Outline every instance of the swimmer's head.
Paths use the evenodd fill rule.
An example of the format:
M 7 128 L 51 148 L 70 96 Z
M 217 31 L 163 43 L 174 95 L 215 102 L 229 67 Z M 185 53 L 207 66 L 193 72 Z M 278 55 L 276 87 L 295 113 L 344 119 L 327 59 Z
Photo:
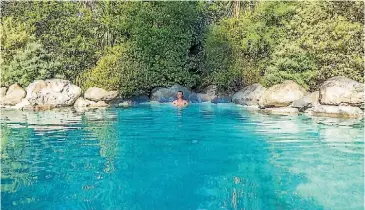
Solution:
M 178 91 L 177 94 L 177 99 L 183 99 L 183 92 L 182 91 Z

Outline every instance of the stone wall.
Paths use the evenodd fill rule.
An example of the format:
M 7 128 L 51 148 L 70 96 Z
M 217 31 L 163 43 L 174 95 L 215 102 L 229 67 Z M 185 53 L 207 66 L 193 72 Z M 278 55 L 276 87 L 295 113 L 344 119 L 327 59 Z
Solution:
M 289 80 L 277 85 L 275 85 L 267 89 L 265 89 L 258 84 L 255 84 L 244 88 L 233 96 L 233 102 L 239 104 L 246 106 L 255 106 L 263 112 L 275 114 L 298 114 L 301 112 L 309 115 L 318 116 L 340 117 L 353 118 L 362 118 L 364 114 L 363 110 L 364 104 L 364 84 L 355 81 L 342 76 L 337 76 L 329 79 L 320 86 L 319 90 L 308 94 L 303 88 L 293 81 Z
M 177 91 L 183 91 L 185 99 L 192 103 L 210 102 L 213 103 L 229 103 L 231 102 L 259 110 L 266 113 L 277 114 L 295 114 L 304 113 L 310 115 L 353 118 L 362 118 L 364 113 L 364 84 L 355 81 L 342 76 L 338 76 L 329 79 L 320 86 L 319 90 L 309 93 L 302 87 L 293 81 L 288 80 L 268 88 L 266 88 L 257 83 L 246 87 L 232 95 L 218 95 L 215 85 L 209 86 L 198 93 L 194 92 L 183 86 L 177 84 L 170 87 L 162 87 L 153 89 L 149 96 L 143 95 L 125 99 L 118 96 L 118 91 L 108 91 L 104 89 L 96 87 L 91 87 L 82 93 L 81 88 L 73 84 L 67 80 L 56 79 L 42 80 L 36 80 L 24 89 L 17 84 L 14 84 L 9 87 L 1 87 L 0 103 L 2 108 L 7 108 L 25 110 L 35 110 L 35 111 L 62 107 L 73 106 L 78 109 L 93 108 L 98 108 L 112 106 L 123 107 L 130 106 L 137 103 L 151 101 L 162 103 L 167 103 L 171 102 L 175 99 Z

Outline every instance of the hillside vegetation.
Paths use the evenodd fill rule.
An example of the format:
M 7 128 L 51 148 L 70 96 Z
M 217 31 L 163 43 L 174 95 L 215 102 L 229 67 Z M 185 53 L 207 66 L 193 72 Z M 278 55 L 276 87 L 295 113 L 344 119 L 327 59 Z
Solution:
M 233 2 L 156 2 L 74 1 L 70 2 L 42 1 L 28 2 L 2 2 L 1 33 L 1 86 L 8 86 L 14 83 L 26 86 L 35 79 L 61 78 L 70 80 L 85 89 L 92 86 L 96 86 L 111 90 L 118 90 L 122 96 L 130 96 L 148 92 L 155 87 L 170 86 L 177 83 L 193 89 L 199 89 L 215 84 L 220 92 L 232 92 L 257 82 L 265 86 L 270 86 L 288 79 L 293 80 L 308 90 L 314 90 L 324 81 L 330 77 L 342 75 L 364 83 L 364 69 L 363 65 L 364 53 L 364 2 L 328 2 L 324 1 L 304 2 L 261 2 L 257 1 Z

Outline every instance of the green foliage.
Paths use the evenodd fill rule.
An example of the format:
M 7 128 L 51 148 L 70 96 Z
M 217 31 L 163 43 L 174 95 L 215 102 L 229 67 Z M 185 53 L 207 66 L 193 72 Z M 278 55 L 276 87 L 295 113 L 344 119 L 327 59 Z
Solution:
M 25 87 L 35 79 L 44 79 L 53 77 L 57 77 L 56 73 L 58 65 L 57 62 L 52 61 L 52 56 L 46 52 L 42 45 L 37 40 L 36 42 L 35 37 L 32 33 L 32 28 L 27 24 L 15 22 L 12 18 L 5 18 L 1 25 L 2 35 L 1 39 L 2 43 L 2 57 L 0 62 L 1 80 L 1 86 L 8 86 L 14 83 L 17 83 Z
M 361 12 L 358 10 L 351 11 L 348 3 L 342 2 L 302 2 L 297 7 L 296 14 L 286 26 L 285 36 L 281 40 L 281 45 L 276 48 L 272 56 L 272 60 L 271 65 L 266 69 L 265 81 L 267 85 L 271 85 L 280 82 L 285 79 L 293 79 L 303 86 L 307 89 L 317 89 L 320 84 L 325 80 L 334 76 L 345 76 L 363 83 L 363 31 L 364 27 L 359 18 L 358 21 L 352 21 L 346 18 L 343 9 L 347 8 L 350 14 L 346 15 L 354 20 L 359 16 L 356 12 Z M 359 4 L 354 2 L 353 4 Z
M 22 49 L 24 48 L 27 43 L 36 41 L 35 36 L 32 35 L 33 31 L 33 29 L 29 24 L 25 23 L 16 22 L 12 17 L 2 19 L 0 26 L 1 34 L 1 54 L 2 58 L 5 62 L 9 60 L 16 54 L 17 50 Z
M 159 86 L 167 86 L 177 83 L 190 87 L 195 86 L 199 81 L 199 64 L 201 57 L 202 17 L 201 4 L 197 2 L 123 2 L 107 1 L 86 3 L 82 2 L 65 2 L 42 1 L 38 2 L 7 2 L 4 6 L 6 10 L 5 16 L 11 16 L 19 22 L 24 22 L 33 26 L 36 39 L 40 41 L 46 50 L 54 55 L 60 65 L 57 73 L 73 81 L 79 77 L 85 79 L 76 81 L 84 87 L 99 83 L 95 77 L 101 75 L 114 74 L 108 66 L 114 60 L 109 56 L 118 56 L 109 52 L 110 47 L 120 46 L 127 47 L 126 51 L 119 52 L 123 58 L 117 58 L 118 62 L 122 62 L 123 70 L 119 67 L 115 75 L 125 72 L 131 72 L 130 76 L 143 77 L 143 83 L 138 86 L 138 90 L 144 90 Z M 119 87 L 122 93 L 128 94 L 136 88 L 132 87 L 128 91 L 123 88 L 122 82 L 126 78 L 121 78 L 116 85 L 116 79 L 104 82 L 103 86 L 109 88 Z M 136 68 L 143 65 L 143 72 L 148 72 L 148 75 L 141 75 L 141 70 Z M 89 81 L 84 75 L 92 73 L 94 77 Z M 128 81 L 125 85 L 133 83 Z M 138 82 L 142 79 L 134 79 Z
M 84 88 L 95 86 L 119 90 L 122 95 L 128 96 L 150 91 L 153 87 L 168 86 L 178 83 L 193 88 L 217 84 L 219 92 L 232 92 L 257 82 L 269 87 L 290 78 L 309 90 L 316 89 L 323 81 L 332 76 L 343 75 L 364 83 L 363 68 L 364 51 L 363 23 L 364 2 L 330 2 L 326 1 L 292 2 L 273 1 L 214 2 L 141 2 L 101 1 L 78 1 L 62 2 L 45 0 L 32 2 L 10 1 L 1 4 L 2 13 L 1 22 L 2 35 L 1 40 L 2 56 L 0 61 L 2 85 L 16 82 L 26 85 L 32 80 L 53 77 L 60 77 L 71 80 Z
M 192 88 L 196 83 L 196 75 L 194 75 L 195 70 L 188 67 L 195 66 L 188 62 L 193 60 L 189 58 L 196 56 L 195 52 L 191 53 L 190 48 L 198 42 L 196 40 L 194 44 L 195 25 L 199 23 L 199 10 L 196 2 L 144 2 L 138 5 L 138 11 L 132 21 L 133 25 L 131 32 L 131 40 L 133 41 L 137 58 L 145 67 L 149 74 L 148 83 L 150 87 L 167 86 L 178 83 Z
M 28 84 L 35 80 L 40 79 L 44 79 L 58 77 L 55 73 L 58 67 L 58 63 L 52 62 L 50 55 L 46 53 L 41 44 L 37 42 L 32 42 L 27 44 L 23 50 L 18 52 L 8 64 L 3 64 L 1 68 L 2 74 L 2 81 L 3 85 L 8 86 L 14 83 L 18 83 L 24 87 L 28 86 Z
M 177 2 L 173 3 L 167 2 L 148 2 L 134 3 L 128 2 L 128 3 L 114 5 L 124 12 L 119 14 L 111 27 L 110 31 L 116 31 L 118 26 L 120 34 L 128 33 L 123 37 L 122 35 L 114 41 L 118 44 L 102 56 L 98 62 L 96 67 L 81 75 L 78 81 L 84 88 L 92 86 L 97 86 L 119 90 L 121 94 L 126 96 L 146 91 L 159 86 L 168 86 L 177 83 L 191 87 L 195 85 L 198 77 L 194 74 L 195 67 L 194 63 L 198 62 L 196 53 L 190 54 L 190 47 L 198 42 L 193 40 L 199 35 L 196 31 L 195 24 L 197 24 L 199 10 L 197 4 L 193 2 Z M 108 18 L 102 20 L 108 23 Z
M 210 84 L 215 84 L 220 91 L 225 91 L 224 87 L 228 86 L 228 87 L 232 86 L 233 80 L 231 80 L 233 72 L 229 69 L 232 66 L 233 60 L 232 58 L 233 50 L 226 37 L 223 28 L 216 25 L 212 25 L 205 39 L 204 46 L 205 50 L 204 55 L 203 74 L 204 81 L 203 82 L 203 86 L 207 86 Z
M 145 79 L 148 75 L 143 75 L 141 64 L 130 56 L 130 46 L 114 46 L 114 47 L 106 49 L 106 53 L 99 60 L 95 68 L 90 69 L 90 70 L 83 73 L 76 79 L 77 83 L 81 85 L 82 89 L 85 90 L 90 87 L 99 87 L 104 88 L 108 90 L 119 90 L 119 93 L 123 96 L 131 96 L 131 95 L 143 93 L 146 83 Z
M 313 2 L 258 2 L 254 8 L 244 8 L 241 12 L 241 17 L 224 18 L 219 22 L 208 28 L 204 42 L 205 58 L 202 72 L 204 81 L 218 85 L 221 90 L 233 91 L 258 81 L 267 87 L 289 79 L 294 80 L 308 90 L 314 90 L 325 80 L 331 77 L 342 75 L 363 83 L 363 60 L 364 56 L 363 47 L 364 43 L 363 36 L 363 16 L 364 2 L 330 2 L 317 1 Z
M 264 2 L 262 3 L 257 3 L 254 8 L 250 7 L 245 8 L 240 17 L 228 18 L 224 19 L 214 26 L 209 28 L 204 42 L 205 54 L 205 58 L 203 68 L 203 72 L 205 72 L 204 79 L 211 83 L 216 84 L 221 91 L 235 91 L 245 86 L 261 81 L 261 72 L 264 66 L 267 62 L 274 48 L 278 43 L 278 39 L 282 33 L 282 26 L 295 10 L 291 3 L 271 2 Z
M 8 2 L 4 5 L 5 15 L 11 15 L 17 21 L 33 25 L 36 38 L 40 41 L 47 51 L 53 54 L 59 63 L 61 64 L 58 73 L 69 79 L 73 80 L 77 74 L 94 65 L 96 61 L 96 38 L 93 34 L 96 30 L 90 9 L 85 5 L 78 2 L 37 1 L 32 2 Z
M 315 81 L 318 74 L 318 69 L 313 55 L 304 50 L 300 47 L 294 43 L 284 39 L 281 39 L 282 43 L 275 49 L 272 55 L 270 62 L 271 62 L 266 68 L 265 76 L 263 82 L 265 86 L 271 86 L 276 84 L 281 83 L 285 80 L 293 80 L 308 90 L 310 87 L 315 86 Z

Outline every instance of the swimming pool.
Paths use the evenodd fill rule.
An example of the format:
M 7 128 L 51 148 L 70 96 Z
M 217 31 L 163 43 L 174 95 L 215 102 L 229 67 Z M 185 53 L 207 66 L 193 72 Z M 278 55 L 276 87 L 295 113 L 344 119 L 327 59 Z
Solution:
M 209 209 L 364 209 L 364 129 L 362 121 L 353 123 L 348 120 L 338 120 L 327 118 L 309 118 L 305 116 L 283 116 L 267 115 L 247 110 L 242 107 L 231 104 L 209 104 L 192 104 L 182 110 L 165 104 L 146 104 L 124 109 L 102 109 L 80 113 L 67 109 L 39 112 L 3 111 L 2 116 L 1 171 L 2 209 L 149 209 L 168 210 L 187 209 L 200 210 Z

